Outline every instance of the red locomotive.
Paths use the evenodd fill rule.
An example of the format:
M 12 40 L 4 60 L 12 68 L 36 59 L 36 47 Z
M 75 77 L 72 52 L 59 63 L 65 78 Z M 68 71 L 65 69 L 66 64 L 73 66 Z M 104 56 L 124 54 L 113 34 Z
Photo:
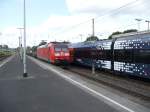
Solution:
M 71 62 L 70 57 L 70 55 L 68 47 L 68 43 L 62 42 L 51 42 L 45 45 L 39 46 L 37 49 L 37 58 L 47 61 L 53 64 L 67 64 Z

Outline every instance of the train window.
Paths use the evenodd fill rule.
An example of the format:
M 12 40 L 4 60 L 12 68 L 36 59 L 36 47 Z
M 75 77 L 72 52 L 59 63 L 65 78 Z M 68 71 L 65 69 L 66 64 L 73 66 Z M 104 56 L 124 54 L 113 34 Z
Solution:
M 133 60 L 133 50 L 128 50 L 130 49 L 126 50 L 128 49 L 124 50 L 114 50 L 114 60 L 117 61 L 128 62 L 132 62 Z
M 150 64 L 150 50 L 135 50 L 134 53 L 134 61 L 137 63 L 145 63 Z
M 64 52 L 68 51 L 68 48 L 62 48 L 62 52 L 63 50 Z
M 55 51 L 61 51 L 61 48 L 57 47 L 55 47 Z
M 109 50 L 96 50 L 92 49 L 94 50 L 90 49 L 76 49 L 75 53 L 75 57 L 76 57 L 80 58 L 78 57 L 82 58 L 80 57 L 85 58 L 100 59 L 107 60 L 111 60 L 112 58 L 111 51 Z
M 111 50 L 100 50 L 98 51 L 97 52 L 97 58 L 100 59 L 107 60 L 111 60 L 112 56 L 111 54 Z
M 90 58 L 91 56 L 90 50 L 88 49 L 76 49 L 75 51 L 75 55 L 74 53 L 75 57 L 82 58 Z

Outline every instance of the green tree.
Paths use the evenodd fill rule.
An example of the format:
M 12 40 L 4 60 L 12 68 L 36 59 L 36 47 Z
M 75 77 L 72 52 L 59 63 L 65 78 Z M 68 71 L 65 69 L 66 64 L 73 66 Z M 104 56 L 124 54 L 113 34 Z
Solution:
M 42 40 L 39 45 L 39 46 L 47 44 L 48 43 L 44 40 Z
M 27 46 L 26 51 L 28 55 L 31 51 L 31 47 L 29 46 Z
M 137 32 L 139 30 L 133 29 L 129 29 L 122 32 L 118 31 L 112 33 L 108 38 L 108 39 L 112 39 L 112 36 L 122 34 L 128 33 Z
M 120 34 L 122 34 L 122 32 L 116 31 L 117 32 L 113 32 L 108 38 L 108 39 L 112 39 L 112 36 Z
M 32 49 L 33 53 L 34 52 L 37 50 L 37 46 L 33 46 Z
M 85 39 L 86 43 L 88 41 L 98 41 L 100 39 L 96 36 L 89 36 L 91 37 L 87 37 L 86 41 Z
M 137 32 L 139 30 L 135 29 L 129 29 L 127 30 L 126 30 L 122 33 L 128 33 Z
M 8 45 L 3 45 L 4 50 L 5 49 L 8 49 L 9 48 Z

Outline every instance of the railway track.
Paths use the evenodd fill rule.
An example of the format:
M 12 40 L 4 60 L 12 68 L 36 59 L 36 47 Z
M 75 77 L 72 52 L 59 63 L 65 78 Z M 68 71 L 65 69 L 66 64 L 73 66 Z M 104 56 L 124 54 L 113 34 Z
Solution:
M 106 73 L 98 71 L 96 71 L 96 73 L 94 75 L 92 74 L 90 69 L 89 68 L 74 66 L 75 65 L 71 65 L 68 70 L 72 72 L 76 73 L 87 78 L 98 82 L 111 87 L 116 89 L 120 91 L 122 91 L 135 97 L 137 97 L 141 98 L 146 101 L 150 101 L 150 82 L 146 82 L 139 80 L 134 79 L 129 77 L 125 77 L 117 75 L 112 74 L 110 73 Z
M 60 66 L 54 66 L 58 71 L 61 70 L 69 74 L 71 74 L 78 75 L 81 79 L 87 81 L 85 82 L 91 83 L 95 85 L 99 86 L 115 94 L 121 96 L 119 97 L 124 97 L 130 100 L 131 101 L 135 102 L 137 104 L 143 105 L 145 107 L 149 108 L 150 106 L 150 82 L 146 82 L 134 79 L 131 79 L 127 77 L 123 77 L 121 76 L 108 73 L 105 73 L 100 71 L 96 71 L 96 72 L 93 76 L 91 73 L 91 69 L 83 67 L 84 66 L 79 66 L 69 65 L 68 67 Z M 45 63 L 47 63 L 46 61 Z
M 139 80 L 138 78 L 138 80 L 134 77 L 135 78 L 128 77 L 124 75 L 125 76 L 115 74 L 102 71 L 100 71 L 96 70 L 96 72 L 93 76 L 91 69 L 86 67 L 74 65 L 69 65 L 68 67 L 64 66 L 61 66 L 61 68 L 71 72 L 76 73 L 81 76 L 85 77 L 91 80 L 93 80 L 99 83 L 101 83 L 105 85 L 109 86 L 123 92 L 131 95 L 137 97 L 141 98 L 146 101 L 150 101 L 150 81 L 143 82 L 145 81 L 143 80 Z
M 112 92 L 117 94 L 122 97 L 126 97 L 130 100 L 136 103 L 144 106 L 145 107 L 149 108 L 150 106 L 150 82 L 145 82 L 142 80 L 137 80 L 134 78 L 127 77 L 118 75 L 116 75 L 109 73 L 98 71 L 97 70 L 93 76 L 91 69 L 83 67 L 80 67 L 72 65 L 70 66 L 69 66 L 67 70 L 70 72 L 80 75 L 81 77 L 89 79 L 89 81 L 95 82 L 96 85 L 103 86 L 107 89 L 109 88 Z

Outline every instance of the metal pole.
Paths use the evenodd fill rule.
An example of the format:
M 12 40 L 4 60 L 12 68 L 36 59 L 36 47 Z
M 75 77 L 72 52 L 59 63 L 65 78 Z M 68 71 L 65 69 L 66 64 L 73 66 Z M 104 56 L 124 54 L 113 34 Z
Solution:
M 134 19 L 137 21 L 138 27 L 139 32 L 140 30 L 140 21 L 142 21 L 142 19 Z
M 22 34 L 21 30 L 25 28 L 16 28 L 20 30 L 20 54 L 21 60 L 23 60 L 23 56 L 22 47 Z
M 149 26 L 150 20 L 148 23 L 148 32 L 149 30 Z
M 94 24 L 95 26 L 94 17 L 92 20 L 92 35 L 94 38 L 95 34 L 95 28 Z M 95 74 L 95 67 L 94 60 L 94 56 L 93 56 L 92 63 L 92 74 Z M 92 55 L 95 55 L 93 53 L 92 53 Z
M 145 22 L 149 23 L 148 24 L 148 32 L 150 30 L 149 27 L 149 25 L 150 21 L 146 20 Z
M 26 4 L 25 0 L 24 1 L 24 56 L 23 54 L 24 58 L 23 56 L 24 62 L 23 60 L 24 70 L 23 77 L 27 77 L 28 75 L 27 74 L 26 61 Z
M 95 22 L 93 17 L 92 22 L 92 35 L 95 36 Z
M 23 60 L 23 56 L 22 43 L 22 35 L 20 39 L 21 43 L 20 47 L 21 57 L 21 62 Z
M 140 32 L 140 21 L 138 21 L 138 28 Z
M 19 55 L 21 59 L 21 37 L 19 35 Z

